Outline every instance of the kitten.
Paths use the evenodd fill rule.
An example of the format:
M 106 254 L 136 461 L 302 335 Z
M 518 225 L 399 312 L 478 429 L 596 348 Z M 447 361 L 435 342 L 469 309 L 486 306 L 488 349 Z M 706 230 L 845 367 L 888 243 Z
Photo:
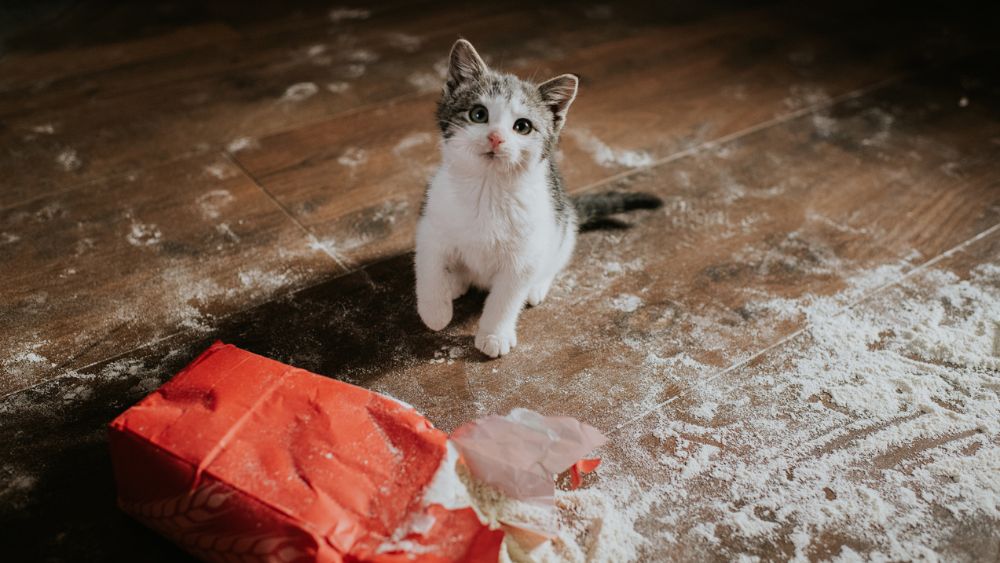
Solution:
M 475 347 L 491 358 L 507 354 L 517 344 L 516 327 L 518 316 L 525 303 L 536 306 L 545 299 L 557 274 L 569 263 L 580 223 L 633 208 L 655 208 L 661 203 L 657 197 L 644 194 L 611 192 L 569 199 L 553 157 L 560 133 L 578 89 L 578 77 L 567 73 L 537 85 L 488 68 L 469 42 L 459 39 L 452 48 L 446 81 L 436 114 L 442 135 L 442 162 L 429 184 L 416 233 L 416 286 L 418 313 L 430 330 L 441 330 L 452 320 L 452 301 L 466 292 L 471 284 L 489 291 L 475 338 Z

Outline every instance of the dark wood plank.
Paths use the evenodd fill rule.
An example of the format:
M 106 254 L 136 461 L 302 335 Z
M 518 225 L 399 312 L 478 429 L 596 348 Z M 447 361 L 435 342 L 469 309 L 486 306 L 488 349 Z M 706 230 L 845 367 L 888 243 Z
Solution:
M 562 168 L 571 189 L 579 189 L 636 166 L 647 165 L 705 143 L 753 127 L 794 110 L 829 102 L 832 98 L 876 82 L 911 65 L 909 46 L 899 43 L 869 52 L 852 48 L 852 43 L 883 32 L 876 24 L 841 34 L 813 23 L 792 27 L 766 10 L 718 15 L 693 21 L 653 21 L 615 39 L 566 52 L 528 72 L 543 76 L 572 69 L 585 77 L 562 141 Z M 437 159 L 436 132 L 430 117 L 437 95 L 430 94 L 266 137 L 254 148 L 236 155 L 240 162 L 320 237 L 361 263 L 411 248 L 413 228 L 424 185 Z
M 160 34 L 127 42 L 100 43 L 91 49 L 99 51 L 96 55 L 74 45 L 72 40 L 86 33 L 79 31 L 65 40 L 68 44 L 52 51 L 15 53 L 0 63 L 8 71 L 0 83 L 0 115 L 15 115 L 26 111 L 64 110 L 67 105 L 97 103 L 136 93 L 174 87 L 185 88 L 181 84 L 219 76 L 228 77 L 228 82 L 249 83 L 252 77 L 241 75 L 273 72 L 297 66 L 314 67 L 313 71 L 330 71 L 349 63 L 372 64 L 376 49 L 419 47 L 421 37 L 387 31 L 412 20 L 418 7 L 401 8 L 384 5 L 377 10 L 361 9 L 363 19 L 330 20 L 326 9 L 302 11 L 301 7 L 291 9 L 291 13 L 253 27 L 253 31 L 237 30 L 214 19 L 196 19 L 196 14 L 186 14 L 187 24 L 162 30 Z M 347 60 L 352 49 L 363 48 L 372 52 L 365 61 Z M 128 12 L 112 19 L 124 19 L 118 27 L 128 27 L 136 14 Z M 67 66 L 68 72 L 61 72 L 45 62 L 50 60 Z M 481 9 L 469 15 L 480 16 L 491 13 Z M 444 23 L 440 15 L 432 14 L 437 23 Z M 199 41 L 183 41 L 187 36 L 198 37 Z M 30 79 L 19 79 L 18 74 L 29 74 Z M 112 55 L 129 56 L 121 60 L 114 59 Z M 212 18 L 213 14 L 202 14 L 202 18 Z M 228 30 L 224 34 L 214 28 Z M 219 10 L 218 6 L 203 6 Z
M 1 395 L 34 384 L 50 376 L 87 365 L 181 330 L 201 330 L 217 318 L 270 298 L 276 294 L 343 271 L 284 212 L 222 154 L 170 163 L 135 176 L 91 185 L 86 189 L 45 196 L 0 212 L 0 262 L 5 263 L 0 290 L 0 337 Z
M 124 68 L 133 68 L 149 61 L 194 50 L 209 45 L 233 41 L 239 36 L 231 27 L 218 23 L 201 23 L 162 31 L 156 35 L 125 39 L 119 37 L 97 44 L 82 45 L 74 43 L 74 39 L 86 36 L 84 32 L 61 36 L 62 43 L 59 48 L 51 50 L 29 51 L 15 50 L 0 60 L 0 90 L 3 94 L 5 114 L 15 109 L 13 101 L 18 100 L 22 110 L 38 108 L 52 86 L 67 78 L 93 75 Z M 49 39 L 59 36 L 52 29 L 35 31 L 34 40 L 40 37 Z
M 528 63 L 623 33 L 629 24 L 594 20 L 552 19 L 558 23 L 511 46 L 507 31 L 528 18 L 553 19 L 553 8 L 530 7 L 508 10 L 485 4 L 473 12 L 429 11 L 419 6 L 382 14 L 375 12 L 366 20 L 338 22 L 321 19 L 311 27 L 250 36 L 156 56 L 135 63 L 45 83 L 39 92 L 30 91 L 35 86 L 12 88 L 0 96 L 0 111 L 5 125 L 0 131 L 0 174 L 8 179 L 0 193 L 0 206 L 15 204 L 29 197 L 210 150 L 250 146 L 260 136 L 322 120 L 343 112 L 436 88 L 427 78 L 459 33 L 470 34 L 497 52 Z
M 302 0 L 292 3 L 247 3 L 224 0 L 210 2 L 174 1 L 151 7 L 127 3 L 93 0 L 24 10 L 19 21 L 7 22 L 4 57 L 0 62 L 0 93 L 30 92 L 35 95 L 21 102 L 36 109 L 67 101 L 48 98 L 55 93 L 86 89 L 89 99 L 119 91 L 119 80 L 144 81 L 149 88 L 175 80 L 205 75 L 223 64 L 239 65 L 238 43 L 258 52 L 263 45 L 250 40 L 272 36 L 288 45 L 293 33 L 308 39 L 329 35 L 333 26 L 352 33 L 373 16 L 383 25 L 406 20 L 427 7 L 425 2 L 380 2 L 375 6 L 347 9 L 316 0 Z M 180 66 L 173 56 L 186 60 Z M 189 74 L 173 74 L 182 71 L 184 65 Z

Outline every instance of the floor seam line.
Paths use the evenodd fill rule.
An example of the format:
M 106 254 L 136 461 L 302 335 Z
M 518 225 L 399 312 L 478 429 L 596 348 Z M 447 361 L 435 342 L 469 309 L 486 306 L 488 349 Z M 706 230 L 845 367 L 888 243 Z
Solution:
M 338 266 L 343 269 L 345 274 L 351 272 L 351 268 L 347 264 L 345 260 L 332 248 L 321 242 L 317 236 L 297 219 L 284 204 L 283 204 L 264 186 L 258 180 L 230 151 L 226 150 L 222 151 L 226 158 L 244 174 L 257 188 L 261 192 L 294 224 L 309 238 L 314 248 L 320 250 Z

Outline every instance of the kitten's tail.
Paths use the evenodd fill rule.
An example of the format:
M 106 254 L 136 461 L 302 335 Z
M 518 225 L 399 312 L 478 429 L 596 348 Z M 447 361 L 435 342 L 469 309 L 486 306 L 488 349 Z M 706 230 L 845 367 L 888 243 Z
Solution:
M 655 209 L 660 207 L 663 202 L 659 197 L 651 194 L 639 192 L 609 191 L 604 192 L 578 195 L 571 198 L 581 226 L 603 219 L 610 215 L 637 209 Z

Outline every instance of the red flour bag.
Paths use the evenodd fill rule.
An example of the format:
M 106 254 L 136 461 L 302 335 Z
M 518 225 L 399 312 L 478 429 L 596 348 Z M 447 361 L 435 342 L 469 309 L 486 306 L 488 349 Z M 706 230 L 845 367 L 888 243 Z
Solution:
M 149 527 L 166 536 L 197 557 L 209 561 L 363 561 L 392 562 L 497 561 L 503 532 L 488 529 L 470 508 L 452 509 L 425 501 L 424 495 L 445 458 L 447 437 L 413 409 L 376 393 L 302 370 L 217 342 L 173 379 L 111 422 L 110 445 L 121 508 Z

